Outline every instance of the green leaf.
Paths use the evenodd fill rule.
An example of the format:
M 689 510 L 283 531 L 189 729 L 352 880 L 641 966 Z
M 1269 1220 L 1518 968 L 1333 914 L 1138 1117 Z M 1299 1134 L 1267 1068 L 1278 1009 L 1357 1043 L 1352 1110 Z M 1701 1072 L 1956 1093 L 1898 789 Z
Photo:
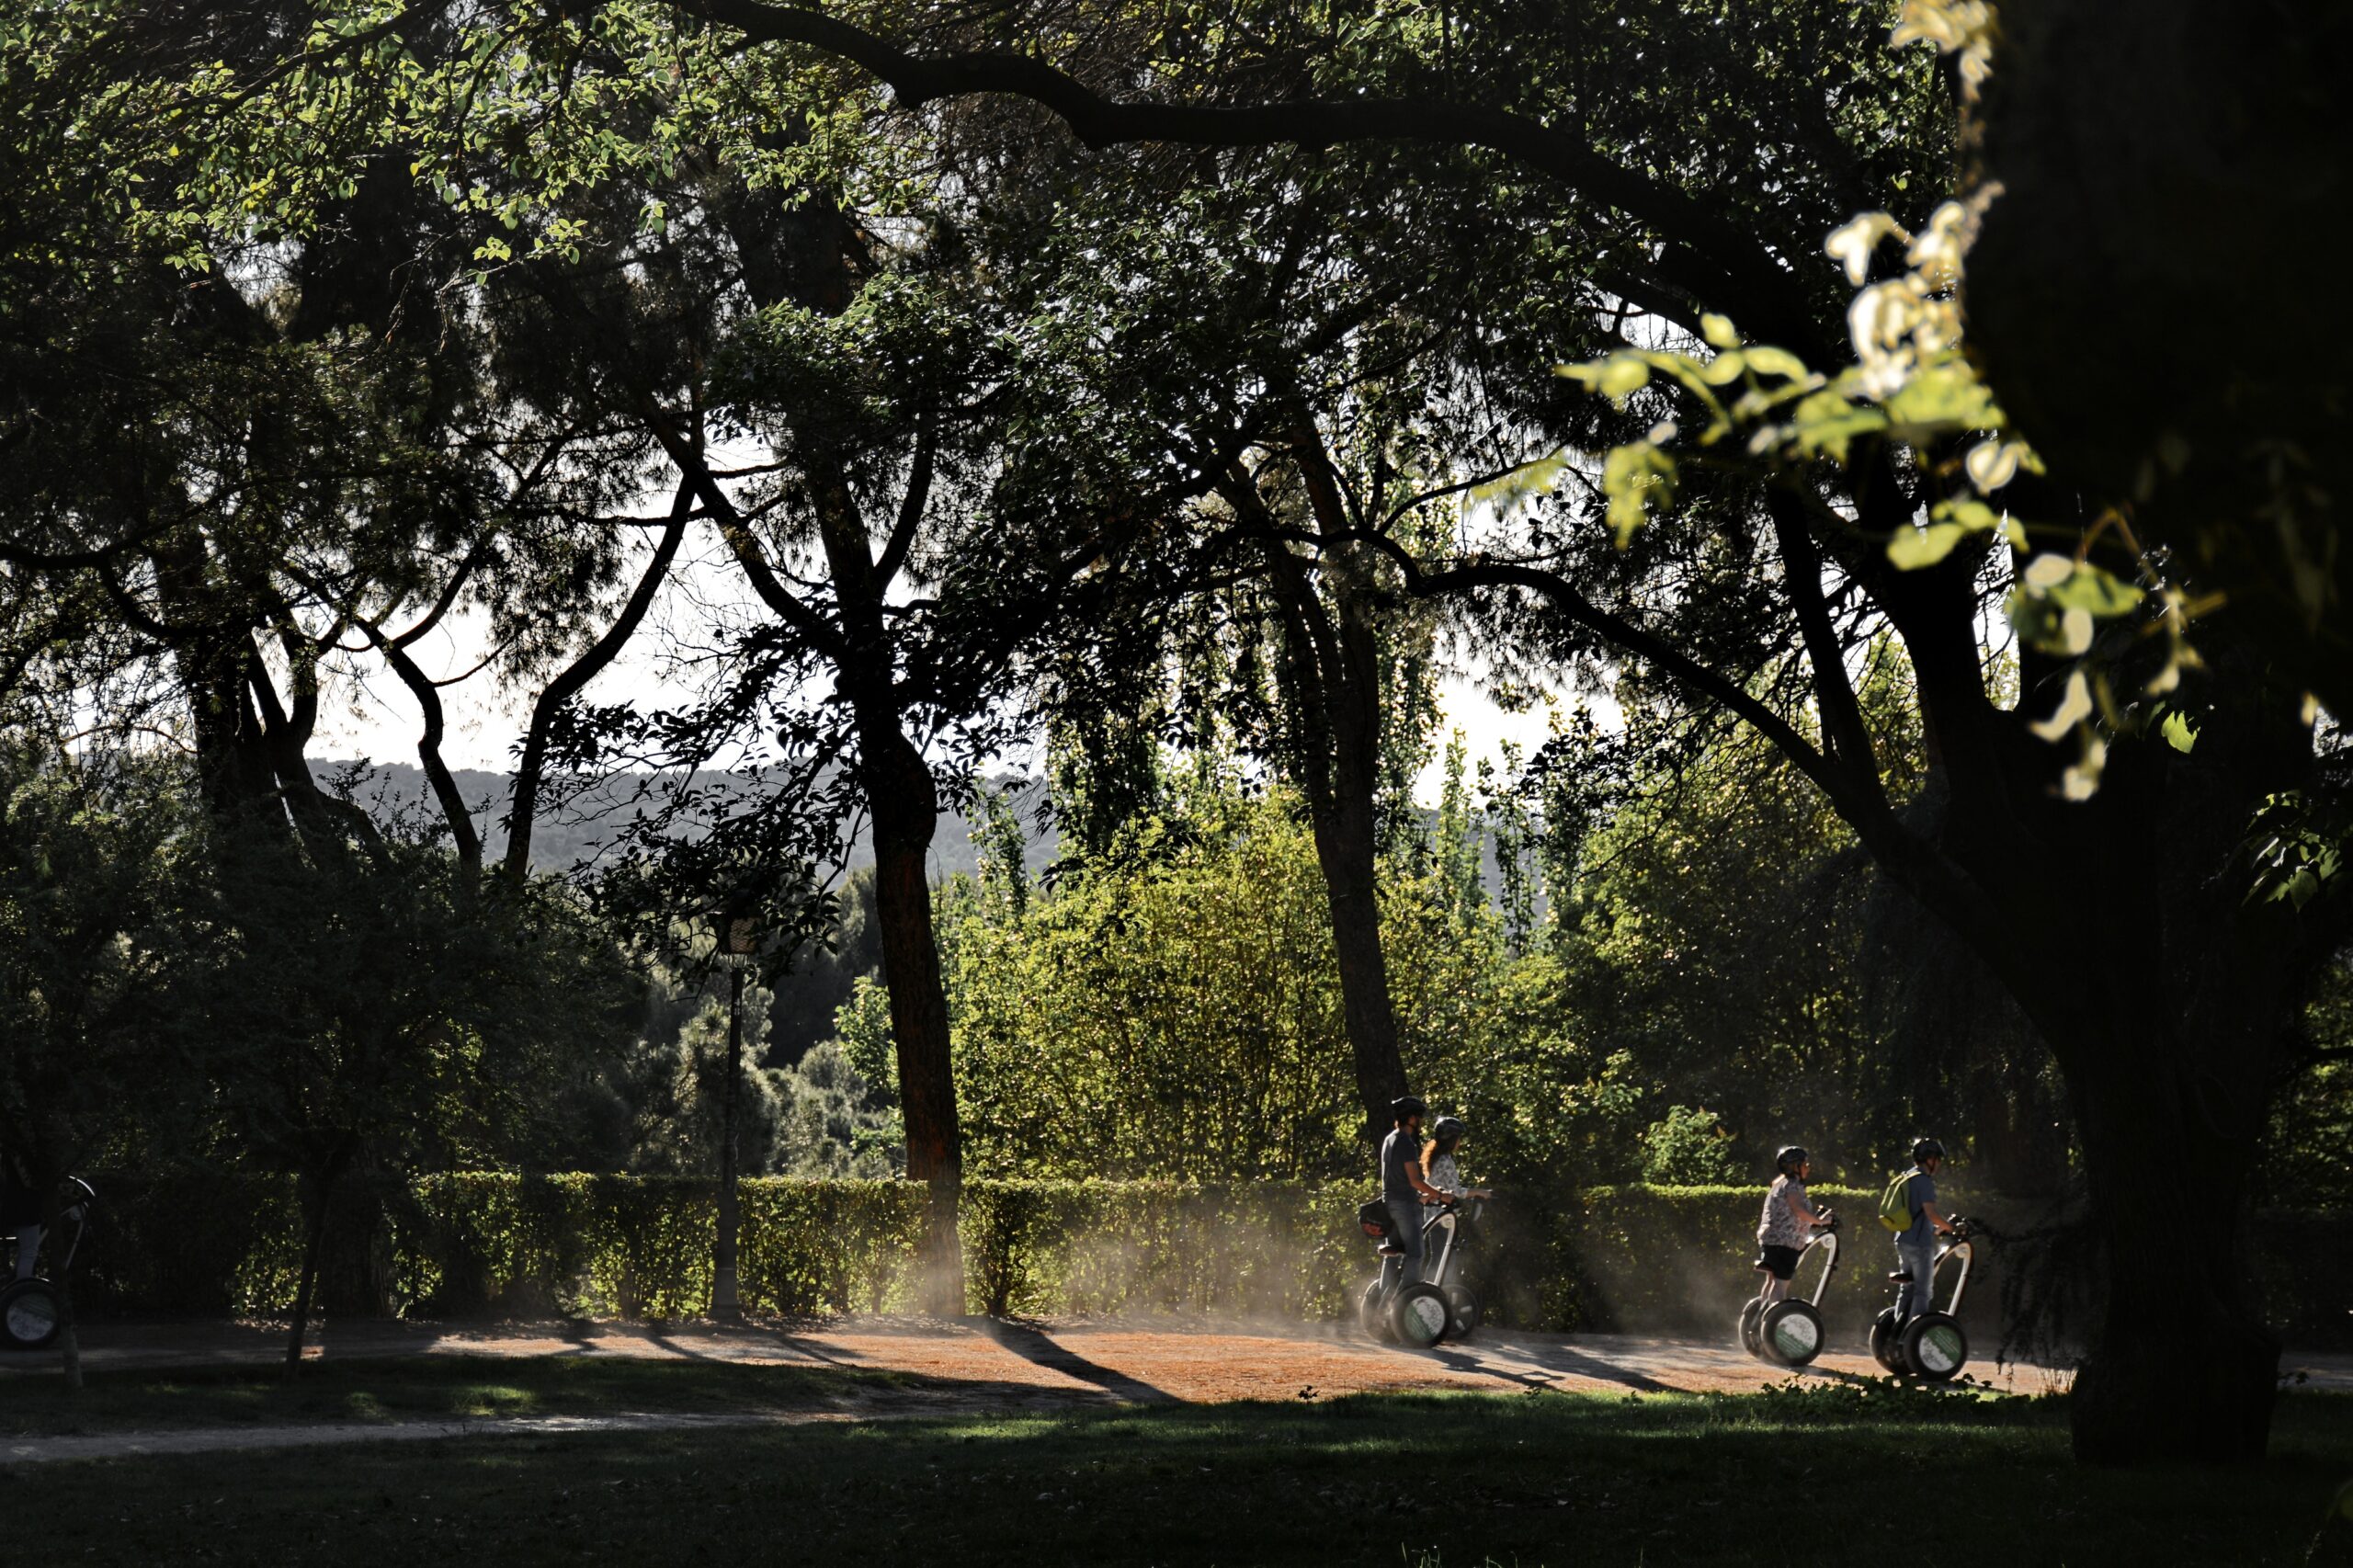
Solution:
M 1472 501 L 1488 503 L 1500 511 L 1507 511 L 1528 497 L 1550 492 L 1568 465 L 1569 457 L 1565 449 L 1522 465 L 1485 483 L 1475 486 L 1468 493 Z
M 1951 522 L 1937 522 L 1919 529 L 1904 529 L 1892 537 L 1887 547 L 1887 557 L 1898 569 L 1914 570 L 1933 565 L 1944 560 L 1961 540 L 1977 530 Z
M 2185 714 L 2177 710 L 2167 715 L 2161 727 L 2164 737 L 2174 749 L 2186 755 L 2191 752 L 2200 732 L 2189 723 Z
M 1789 350 L 1768 346 L 1753 347 L 1745 351 L 1748 367 L 1755 374 L 1778 376 L 1793 381 L 1802 381 L 1810 378 L 1812 373 L 1802 359 Z
M 2048 589 L 2046 597 L 2063 608 L 2084 610 L 2104 619 L 2127 613 L 2146 596 L 2142 589 L 2089 562 L 2079 562 L 2065 579 Z
M 1609 398 L 1616 404 L 1622 407 L 1628 396 L 1648 384 L 1651 373 L 1648 366 L 1636 354 L 1620 353 L 1595 363 L 1557 366 L 1556 372 Z
M 1730 318 L 1711 312 L 1703 315 L 1701 321 L 1702 336 L 1711 346 L 1720 350 L 1728 351 L 1739 347 L 1740 338 Z
M 1607 517 L 1619 548 L 1624 548 L 1653 509 L 1662 509 L 1672 505 L 1676 490 L 1677 466 L 1673 457 L 1654 443 L 1645 441 L 1612 449 L 1604 460 L 1603 487 L 1607 501 Z
M 1989 391 L 1965 361 L 1954 357 L 1921 369 L 1884 403 L 1892 429 L 1897 437 L 1916 446 L 1956 432 L 1999 426 L 2004 419 Z
M 1853 403 L 1834 390 L 1824 389 L 1803 399 L 1793 412 L 1791 430 L 1798 456 L 1827 454 L 1843 462 L 1847 459 L 1850 443 L 1858 437 L 1884 431 L 1888 423 L 1886 415 L 1879 408 Z

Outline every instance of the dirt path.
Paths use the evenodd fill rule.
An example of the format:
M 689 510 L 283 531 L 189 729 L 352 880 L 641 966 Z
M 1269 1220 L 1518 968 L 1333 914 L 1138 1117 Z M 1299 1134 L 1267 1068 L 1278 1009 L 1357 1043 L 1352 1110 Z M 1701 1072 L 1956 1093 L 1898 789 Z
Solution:
M 1838 1381 L 1882 1375 L 1865 1355 L 1832 1354 L 1799 1374 L 1761 1365 L 1732 1346 L 1657 1338 L 1486 1331 L 1469 1342 L 1416 1354 L 1376 1346 L 1346 1331 L 1312 1325 L 1017 1323 L 971 1320 L 871 1320 L 773 1325 L 557 1324 L 481 1326 L 361 1321 L 326 1325 L 313 1354 L 332 1360 L 429 1356 L 620 1358 L 897 1371 L 923 1381 L 902 1393 L 870 1393 L 821 1409 L 699 1415 L 649 1414 L 227 1428 L 16 1439 L 0 1448 L 0 1463 L 365 1441 L 700 1427 L 1060 1408 L 1105 1403 L 1327 1398 L 1362 1392 L 1437 1389 L 1656 1392 L 1757 1390 L 1790 1378 Z M 277 1324 L 94 1325 L 84 1334 L 85 1365 L 93 1371 L 266 1365 L 281 1352 Z M 2353 1357 L 2290 1356 L 2290 1367 L 2313 1387 L 2353 1392 Z M 2041 1368 L 1979 1366 L 1972 1372 L 1997 1387 L 2029 1393 L 2064 1387 L 2065 1375 Z M 0 1358 L 0 1390 L 11 1377 L 54 1371 L 53 1355 Z

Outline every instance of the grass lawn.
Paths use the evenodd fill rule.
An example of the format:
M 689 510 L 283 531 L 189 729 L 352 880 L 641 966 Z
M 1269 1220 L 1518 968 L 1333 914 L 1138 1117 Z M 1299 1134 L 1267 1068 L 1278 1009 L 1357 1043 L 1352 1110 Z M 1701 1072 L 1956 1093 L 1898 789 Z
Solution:
M 220 1426 L 650 1412 L 716 1413 L 820 1408 L 845 1396 L 916 1389 L 922 1385 L 896 1373 L 832 1369 L 561 1357 L 504 1359 L 451 1356 L 310 1362 L 296 1383 L 281 1383 L 274 1368 L 92 1373 L 84 1392 L 69 1395 L 54 1375 L 0 1381 L 0 1438 Z
M 2282 1402 L 2270 1462 L 2232 1471 L 2086 1471 L 2069 1463 L 2062 1406 L 1835 1385 L 1756 1395 L 1604 1397 L 1545 1393 L 1360 1396 L 1323 1403 L 1197 1406 L 642 1435 L 490 1438 L 0 1469 L 13 1561 L 311 1564 L 630 1562 L 633 1568 L 784 1562 L 1227 1564 L 1355 1563 L 1455 1568 L 1497 1565 L 1916 1563 L 1924 1535 L 1937 1547 L 1930 1562 L 2043 1565 L 2301 1562 L 2331 1493 L 2353 1471 L 2353 1399 L 2302 1393 Z M 546 1381 L 533 1398 L 556 1399 L 574 1374 L 620 1380 L 740 1378 L 771 1369 L 518 1364 L 445 1368 L 421 1362 L 397 1369 L 421 1400 Z M 620 1408 L 681 1408 L 676 1401 L 622 1398 Z

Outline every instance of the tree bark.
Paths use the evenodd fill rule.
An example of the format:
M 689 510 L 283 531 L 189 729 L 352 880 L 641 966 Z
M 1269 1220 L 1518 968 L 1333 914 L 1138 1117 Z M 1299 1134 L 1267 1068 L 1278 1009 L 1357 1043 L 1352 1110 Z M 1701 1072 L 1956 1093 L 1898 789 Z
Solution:
M 729 1023 L 716 1216 L 713 1286 L 710 1309 L 713 1318 L 733 1319 L 742 1316 L 737 1261 L 740 1219 L 738 1178 L 739 1110 L 742 1069 L 740 1016 L 744 979 L 743 960 L 733 957 L 730 966 Z
M 2105 1254 L 2106 1300 L 2089 1357 L 2080 1369 L 2069 1412 L 2076 1458 L 2103 1465 L 2173 1460 L 2238 1461 L 2263 1457 L 2276 1398 L 2280 1345 L 2263 1322 L 2248 1254 L 2249 1177 L 2256 1144 L 2252 1137 L 2220 1137 L 2211 1124 L 2211 1091 L 2167 1052 L 2151 1052 L 2147 1038 L 2121 1032 L 2073 1049 L 2075 1097 L 2091 1180 L 2094 1221 Z
M 927 1312 L 945 1316 L 962 1315 L 965 1302 L 962 1260 L 956 1223 L 962 1179 L 961 1130 L 955 1096 L 949 1015 L 933 924 L 926 859 L 938 818 L 937 790 L 928 766 L 896 725 L 861 724 L 860 760 L 876 857 L 876 912 L 900 1083 L 900 1099 L 907 1146 L 907 1176 L 931 1187 L 921 1267 L 921 1293 Z
M 1268 585 L 1283 613 L 1292 773 L 1306 800 L 1324 886 L 1366 1142 L 1376 1144 L 1393 1121 L 1389 1104 L 1409 1092 L 1380 926 L 1377 799 L 1382 721 L 1380 633 L 1368 560 L 1350 544 L 1326 547 L 1314 577 L 1284 541 L 1271 537 L 1266 546 Z M 1317 525 L 1329 539 L 1349 532 L 1346 506 L 1313 422 L 1301 415 L 1294 432 L 1301 471 Z M 1237 472 L 1224 489 L 1238 506 L 1271 526 L 1254 476 Z
M 335 1189 L 348 1161 L 350 1151 L 347 1140 L 330 1154 L 317 1179 L 313 1194 L 313 1210 L 311 1216 L 281 1379 L 292 1382 L 299 1373 Z

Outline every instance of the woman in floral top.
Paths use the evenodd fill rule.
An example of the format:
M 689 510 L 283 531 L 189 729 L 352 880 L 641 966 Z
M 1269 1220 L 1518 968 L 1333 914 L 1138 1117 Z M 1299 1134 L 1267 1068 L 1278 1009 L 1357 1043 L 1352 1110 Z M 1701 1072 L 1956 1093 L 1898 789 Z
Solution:
M 1790 1145 L 1777 1154 L 1777 1174 L 1765 1197 L 1757 1238 L 1760 1255 L 1756 1267 L 1767 1275 L 1759 1299 L 1768 1305 L 1786 1297 L 1799 1259 L 1814 1228 L 1828 1225 L 1832 1217 L 1828 1210 L 1817 1210 L 1811 1205 L 1804 1184 L 1811 1168 L 1807 1150 Z

